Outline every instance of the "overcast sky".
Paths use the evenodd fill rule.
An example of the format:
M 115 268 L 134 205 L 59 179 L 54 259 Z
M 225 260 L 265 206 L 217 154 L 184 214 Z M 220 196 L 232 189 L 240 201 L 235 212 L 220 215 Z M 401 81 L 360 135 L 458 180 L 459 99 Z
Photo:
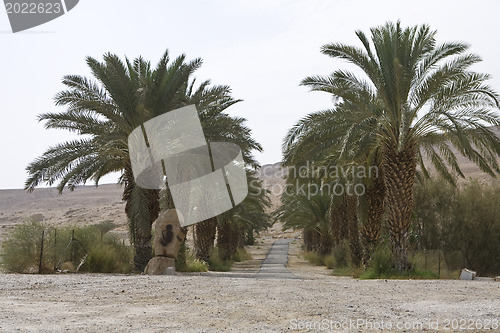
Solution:
M 60 18 L 24 32 L 12 34 L 5 10 L 0 12 L 0 101 L 2 117 L 0 123 L 0 188 L 22 188 L 26 177 L 25 166 L 50 146 L 74 137 L 64 131 L 45 130 L 36 118 L 38 114 L 53 111 L 64 111 L 53 105 L 53 96 L 63 88 L 61 78 L 67 74 L 90 75 L 85 63 L 86 55 L 102 59 L 102 53 L 110 52 L 131 58 L 141 55 L 155 64 L 168 47 L 173 57 L 185 53 L 188 59 L 202 57 L 205 65 L 194 75 L 200 80 L 211 79 L 213 83 L 231 85 L 234 97 L 245 100 L 228 109 L 229 113 L 245 117 L 254 137 L 264 146 L 264 152 L 256 156 L 263 165 L 281 160 L 281 142 L 288 129 L 299 119 L 308 113 L 329 107 L 331 103 L 327 94 L 312 92 L 298 84 L 304 77 L 314 74 L 329 74 L 335 69 L 345 65 L 320 54 L 319 49 L 323 44 L 335 41 L 359 45 L 353 31 L 359 29 L 369 33 L 368 28 L 400 19 L 404 26 L 426 23 L 438 31 L 438 42 L 458 40 L 470 43 L 472 52 L 482 56 L 483 62 L 474 69 L 492 74 L 491 86 L 500 91 L 500 69 L 498 39 L 500 28 L 498 16 L 500 5 L 498 1 L 352 1 L 234 0 L 184 1 L 146 0 L 141 1 L 81 0 L 75 8 Z M 117 176 L 104 178 L 103 183 L 116 183 Z

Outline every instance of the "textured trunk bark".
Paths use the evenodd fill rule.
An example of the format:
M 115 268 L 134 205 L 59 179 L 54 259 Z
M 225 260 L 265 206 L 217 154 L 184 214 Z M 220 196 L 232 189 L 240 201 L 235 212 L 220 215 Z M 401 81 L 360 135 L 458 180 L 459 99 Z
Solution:
M 318 253 L 323 256 L 331 254 L 333 243 L 332 235 L 330 233 L 326 232 L 320 235 L 319 245 L 318 249 Z
M 348 222 L 346 212 L 346 204 L 345 197 L 341 197 L 339 202 L 338 202 L 331 208 L 330 213 L 331 226 L 331 230 L 333 241 L 335 245 L 339 245 L 342 241 L 348 238 Z
M 220 258 L 224 261 L 230 260 L 232 256 L 236 253 L 238 242 L 238 238 L 239 230 L 231 222 L 223 221 L 218 223 L 218 233 L 217 244 L 219 252 Z
M 245 244 L 246 232 L 246 227 L 243 225 L 239 225 L 238 230 L 237 248 L 244 248 Z
M 379 175 L 372 178 L 372 182 L 366 189 L 366 221 L 361 230 L 364 246 L 364 262 L 366 265 L 379 242 L 381 228 L 385 210 L 384 203 L 386 193 L 384 177 L 381 171 Z
M 152 246 L 151 242 L 152 238 L 151 226 L 158 216 L 160 211 L 159 198 L 159 190 L 148 190 L 139 188 L 135 183 L 132 171 L 130 167 L 126 167 L 124 172 L 125 186 L 122 198 L 126 203 L 125 209 L 129 224 L 129 229 L 130 237 L 134 247 L 134 267 L 136 271 L 143 272 L 147 264 L 152 257 Z
M 346 217 L 348 228 L 349 241 L 349 245 L 351 253 L 351 261 L 354 266 L 359 267 L 361 262 L 362 256 L 362 251 L 360 242 L 360 238 L 358 222 L 357 209 L 357 196 L 345 196 L 345 209 Z
M 215 236 L 216 236 L 217 220 L 216 216 L 209 219 L 195 224 L 195 231 L 196 235 L 194 239 L 195 240 L 194 244 L 195 248 L 196 258 L 201 260 L 208 261 L 209 256 L 211 251 L 214 246 Z
M 386 204 L 388 213 L 387 220 L 390 233 L 394 266 L 399 271 L 407 271 L 411 269 L 411 265 L 409 261 L 407 252 L 408 234 L 411 224 L 411 220 L 413 205 L 413 193 L 416 171 L 416 161 L 415 146 L 412 145 L 399 152 L 396 147 L 387 147 L 384 156 L 383 166 L 382 164 L 386 188 Z
M 303 241 L 307 252 L 308 251 L 312 251 L 313 247 L 313 239 L 312 230 L 308 229 L 303 229 Z
M 335 246 L 339 244 L 340 242 L 340 225 L 342 216 L 341 211 L 342 208 L 341 205 L 335 205 L 330 208 L 330 225 L 332 237 L 333 242 Z

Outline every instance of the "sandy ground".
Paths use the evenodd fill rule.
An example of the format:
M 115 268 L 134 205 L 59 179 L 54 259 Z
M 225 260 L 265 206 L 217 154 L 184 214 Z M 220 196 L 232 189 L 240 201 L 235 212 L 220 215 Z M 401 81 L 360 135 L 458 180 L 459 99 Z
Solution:
M 381 280 L 361 281 L 348 278 L 340 278 L 300 280 L 259 280 L 251 278 L 241 278 L 198 276 L 126 276 L 88 274 L 82 275 L 41 276 L 33 275 L 0 275 L 0 332 L 46 332 L 63 331 L 96 332 L 276 332 L 294 331 L 299 326 L 332 320 L 331 328 L 322 331 L 337 331 L 335 322 L 342 324 L 351 321 L 364 320 L 374 325 L 384 325 L 383 332 L 422 331 L 438 331 L 428 328 L 429 323 L 438 323 L 439 331 L 460 332 L 460 329 L 445 330 L 446 320 L 463 320 L 478 325 L 500 319 L 500 284 L 492 282 L 438 281 L 387 281 Z M 342 331 L 367 332 L 367 326 L 354 326 Z M 415 330 L 396 329 L 397 324 L 414 325 Z M 500 332 L 498 328 L 488 332 Z M 480 331 L 463 329 L 470 332 Z
M 326 268 L 310 265 L 298 256 L 300 240 L 291 244 L 288 269 L 300 279 L 279 280 L 275 279 L 262 280 L 251 278 L 275 239 L 266 236 L 252 250 L 254 260 L 237 264 L 233 272 L 221 273 L 186 274 L 171 276 L 118 275 L 96 274 L 28 275 L 0 274 L 0 332 L 7 332 L 233 332 L 363 332 L 367 331 L 390 332 L 500 332 L 500 282 L 445 280 L 358 280 L 346 277 L 333 277 Z M 487 325 L 489 330 L 476 329 Z

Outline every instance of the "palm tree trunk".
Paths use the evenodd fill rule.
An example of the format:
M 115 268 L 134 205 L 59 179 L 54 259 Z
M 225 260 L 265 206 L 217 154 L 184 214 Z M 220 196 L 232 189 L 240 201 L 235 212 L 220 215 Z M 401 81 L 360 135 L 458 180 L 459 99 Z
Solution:
M 348 225 L 346 217 L 345 204 L 345 197 L 339 198 L 341 202 L 334 203 L 330 210 L 331 231 L 334 244 L 336 246 L 340 244 L 342 240 L 348 239 Z
M 396 147 L 388 148 L 385 153 L 382 167 L 385 180 L 386 190 L 386 202 L 388 214 L 387 220 L 389 228 L 392 246 L 393 264 L 398 271 L 407 271 L 411 269 L 411 265 L 409 261 L 407 252 L 408 234 L 411 225 L 411 221 L 413 205 L 413 193 L 416 171 L 416 157 L 414 145 L 410 146 L 399 152 Z
M 381 173 L 372 178 L 372 182 L 366 189 L 365 197 L 366 199 L 366 221 L 361 230 L 361 234 L 364 242 L 364 263 L 366 264 L 370 258 L 379 242 L 382 222 L 384 215 L 384 203 L 386 192 L 383 174 Z
M 361 260 L 362 256 L 362 252 L 359 235 L 359 231 L 357 211 L 357 196 L 351 196 L 347 195 L 345 198 L 345 210 L 348 228 L 349 239 L 349 243 L 351 254 L 351 261 L 354 266 L 359 267 Z
M 160 211 L 159 198 L 159 190 L 149 190 L 138 187 L 135 183 L 132 171 L 130 167 L 126 167 L 124 173 L 124 178 L 125 186 L 122 198 L 126 203 L 125 209 L 128 220 L 130 238 L 134 248 L 134 267 L 137 272 L 142 272 L 152 256 L 152 235 L 151 226 L 158 216 Z
M 325 256 L 326 255 L 331 254 L 332 249 L 333 245 L 333 241 L 331 233 L 327 231 L 326 231 L 320 234 L 320 241 L 318 252 L 321 256 Z
M 245 244 L 246 237 L 246 233 L 247 229 L 245 225 L 241 224 L 239 224 L 238 229 L 238 235 L 237 244 L 237 248 L 240 249 L 244 248 Z
M 196 258 L 201 260 L 208 261 L 209 256 L 211 251 L 214 246 L 217 224 L 217 217 L 214 217 L 198 223 L 195 226 L 195 231 L 196 235 L 194 245 L 195 246 Z
M 218 233 L 217 244 L 220 258 L 224 261 L 230 260 L 234 253 L 236 253 L 237 248 L 238 236 L 238 230 L 231 221 L 219 221 L 217 228 L 218 228 Z
M 313 230 L 305 228 L 304 230 L 303 228 L 303 240 L 305 247 L 308 252 L 313 250 Z

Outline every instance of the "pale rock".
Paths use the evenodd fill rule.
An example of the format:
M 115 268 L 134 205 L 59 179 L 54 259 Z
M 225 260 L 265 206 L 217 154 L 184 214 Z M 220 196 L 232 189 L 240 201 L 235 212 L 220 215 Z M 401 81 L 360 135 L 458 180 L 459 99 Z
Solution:
M 144 273 L 150 275 L 173 275 L 175 272 L 175 259 L 166 257 L 153 257 L 148 263 L 145 269 Z

